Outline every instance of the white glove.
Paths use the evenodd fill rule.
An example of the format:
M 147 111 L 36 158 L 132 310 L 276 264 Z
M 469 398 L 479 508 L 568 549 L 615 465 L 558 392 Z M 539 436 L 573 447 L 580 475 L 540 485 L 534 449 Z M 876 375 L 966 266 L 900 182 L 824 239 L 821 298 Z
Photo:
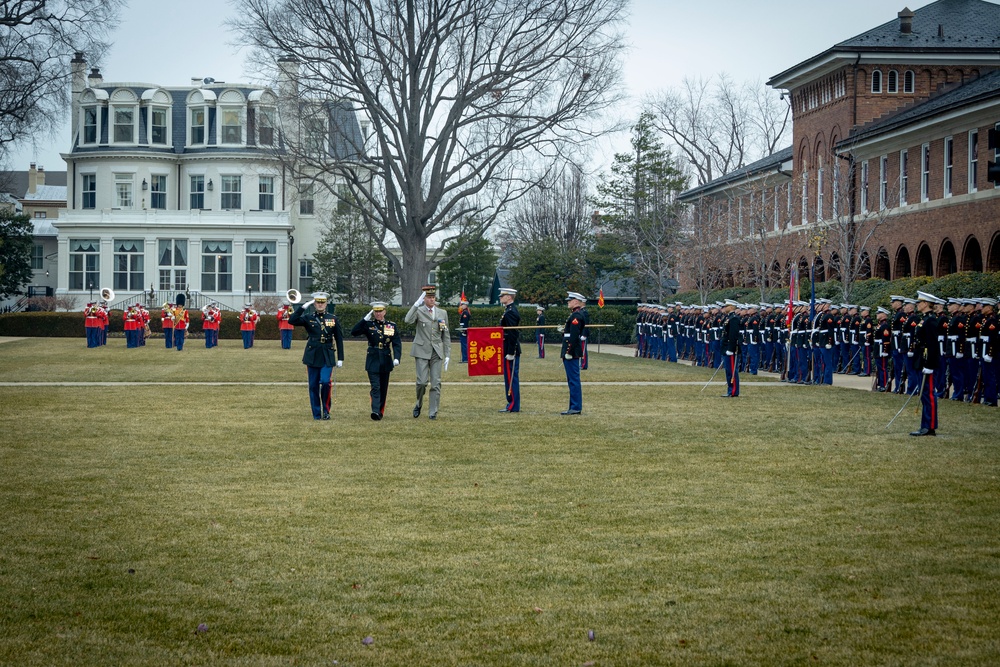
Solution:
M 957 353 L 956 356 L 957 359 L 961 359 L 964 358 L 964 353 Z
M 988 355 L 984 355 L 983 357 L 983 361 L 987 363 L 992 363 L 993 359 L 992 356 Z
M 371 321 L 373 314 L 374 310 L 370 310 L 364 317 L 363 319 L 366 321 Z
M 315 301 L 311 300 L 301 305 L 302 309 L 304 310 L 314 305 Z
M 505 356 L 505 359 L 509 361 L 513 361 L 515 357 L 515 355 L 511 354 Z
M 825 347 L 825 349 L 829 350 L 832 349 L 832 345 L 831 344 L 827 344 Z
M 935 371 L 934 369 L 930 369 L 926 367 L 922 369 L 923 374 L 926 375 L 932 375 Z
M 337 368 L 341 368 L 343 366 L 343 362 L 342 360 L 338 360 L 336 363 Z
M 400 362 L 399 361 L 398 359 L 393 359 L 393 366 L 396 367 L 398 366 Z
M 908 351 L 907 353 L 907 357 L 912 358 L 914 355 L 915 354 L 911 351 Z
M 414 306 L 417 307 L 423 305 L 425 301 L 425 293 L 421 292 L 420 296 L 417 299 L 414 303 Z
M 728 351 L 725 352 L 726 356 L 732 356 L 735 354 L 731 351 L 726 350 Z
M 450 357 L 446 357 L 444 360 L 443 368 L 444 372 L 448 370 L 449 363 L 450 361 Z
M 567 360 L 573 360 L 573 355 L 568 353 L 564 355 L 564 358 Z

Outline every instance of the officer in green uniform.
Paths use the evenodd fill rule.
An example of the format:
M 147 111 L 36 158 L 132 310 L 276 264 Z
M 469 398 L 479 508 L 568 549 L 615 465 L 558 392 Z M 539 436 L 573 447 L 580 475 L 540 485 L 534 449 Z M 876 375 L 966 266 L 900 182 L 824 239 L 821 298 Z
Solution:
M 382 419 L 384 415 L 390 372 L 400 363 L 402 343 L 395 323 L 385 319 L 386 303 L 377 301 L 371 304 L 371 311 L 351 329 L 351 336 L 367 336 L 368 347 L 365 365 L 371 388 L 371 419 L 377 421 Z
M 330 419 L 331 377 L 333 367 L 343 367 L 343 337 L 339 322 L 332 312 L 327 312 L 328 296 L 327 292 L 317 292 L 312 295 L 312 300 L 300 305 L 288 320 L 293 326 L 302 326 L 306 331 L 308 338 L 303 356 L 303 364 L 307 365 L 309 393 L 313 419 Z

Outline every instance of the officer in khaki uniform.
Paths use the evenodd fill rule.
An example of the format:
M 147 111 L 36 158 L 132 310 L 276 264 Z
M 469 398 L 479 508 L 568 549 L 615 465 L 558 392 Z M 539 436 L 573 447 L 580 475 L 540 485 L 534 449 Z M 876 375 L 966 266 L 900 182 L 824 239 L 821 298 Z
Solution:
M 408 324 L 416 324 L 413 343 L 409 354 L 416 359 L 416 403 L 413 410 L 413 417 L 418 418 L 422 410 L 424 393 L 430 388 L 429 409 L 429 419 L 436 419 L 440 401 L 441 373 L 447 370 L 450 359 L 450 338 L 447 312 L 436 306 L 436 286 L 429 285 L 422 288 L 422 294 L 410 308 L 403 320 Z

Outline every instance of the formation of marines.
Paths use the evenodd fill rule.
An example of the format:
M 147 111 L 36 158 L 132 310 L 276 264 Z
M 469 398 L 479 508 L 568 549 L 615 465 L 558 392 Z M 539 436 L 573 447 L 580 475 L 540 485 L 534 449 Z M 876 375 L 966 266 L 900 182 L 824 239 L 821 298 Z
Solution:
M 745 304 L 732 302 L 732 309 L 740 324 L 736 370 L 756 374 L 760 370 L 783 374 L 783 381 L 799 384 L 832 384 L 834 373 L 872 377 L 874 391 L 916 395 L 924 384 L 932 387 L 933 397 L 997 407 L 997 358 L 1000 348 L 996 297 L 942 299 L 920 291 L 917 298 L 891 295 L 891 309 L 864 305 L 835 303 L 827 299 L 816 299 L 814 307 L 808 302 Z M 723 339 L 727 322 L 726 301 L 694 307 L 679 302 L 666 305 L 640 303 L 636 320 L 637 353 L 639 357 L 674 362 L 685 359 L 699 366 L 719 368 L 725 359 Z M 931 377 L 924 381 L 927 365 L 918 363 L 917 346 L 927 349 L 927 341 L 918 341 L 918 333 L 932 336 L 935 350 L 926 354 L 937 359 Z

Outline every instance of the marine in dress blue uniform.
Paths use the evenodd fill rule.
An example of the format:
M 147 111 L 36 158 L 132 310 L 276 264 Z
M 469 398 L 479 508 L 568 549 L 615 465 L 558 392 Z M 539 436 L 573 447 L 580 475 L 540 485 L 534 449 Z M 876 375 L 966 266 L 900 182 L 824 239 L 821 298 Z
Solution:
M 580 367 L 584 352 L 584 342 L 586 338 L 587 314 L 583 307 L 586 302 L 586 297 L 576 292 L 568 292 L 567 301 L 571 312 L 564 327 L 563 336 L 563 341 L 560 353 L 563 360 L 569 391 L 569 408 L 560 414 L 565 415 L 577 415 L 582 413 L 582 389 L 580 379 Z
M 724 357 L 724 361 L 727 383 L 727 393 L 722 397 L 739 397 L 739 376 L 737 355 L 740 347 L 741 324 L 740 319 L 734 312 L 738 302 L 726 299 L 724 310 L 725 317 L 721 329 L 721 347 Z
M 365 369 L 368 374 L 370 384 L 371 410 L 371 420 L 380 421 L 384 416 L 390 372 L 400 364 L 402 344 L 396 324 L 385 319 L 386 303 L 374 301 L 368 314 L 351 329 L 351 336 L 365 336 L 368 341 L 368 348 L 365 363 Z
M 545 350 L 544 329 L 542 329 L 545 325 L 544 307 L 538 306 L 536 309 L 536 326 L 541 328 L 536 329 L 536 339 L 538 350 L 538 359 L 545 359 Z
M 506 400 L 506 407 L 499 412 L 519 412 L 520 408 L 519 377 L 519 363 L 521 352 L 521 348 L 519 340 L 519 330 L 507 328 L 520 326 L 520 314 L 513 302 L 517 292 L 514 288 L 500 288 L 499 302 L 505 307 L 499 326 L 504 327 L 503 334 L 503 371 Z
M 308 336 L 302 362 L 307 366 L 310 403 L 314 420 L 330 419 L 331 377 L 333 367 L 343 367 L 343 337 L 339 322 L 332 312 L 327 312 L 328 296 L 327 292 L 317 292 L 312 295 L 313 300 L 300 305 L 289 319 L 290 324 L 304 328 Z
M 471 321 L 471 312 L 469 308 L 469 304 L 467 300 L 461 300 L 459 304 L 459 334 L 461 357 L 461 363 L 468 363 L 468 331 Z
M 911 433 L 910 436 L 934 436 L 939 425 L 938 400 L 934 375 L 940 365 L 939 330 L 938 316 L 931 310 L 936 306 L 943 306 L 944 300 L 928 293 L 918 291 L 917 308 L 922 318 L 915 326 L 911 347 L 912 357 L 915 369 L 922 374 L 920 389 L 922 410 L 920 429 Z

